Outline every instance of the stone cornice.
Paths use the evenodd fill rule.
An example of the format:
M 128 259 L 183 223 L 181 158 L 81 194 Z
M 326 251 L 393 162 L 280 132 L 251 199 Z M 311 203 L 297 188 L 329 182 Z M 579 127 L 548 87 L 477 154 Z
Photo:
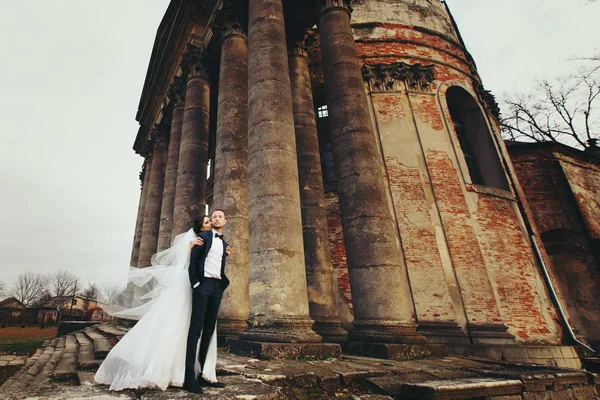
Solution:
M 142 148 L 154 123 L 159 116 L 162 105 L 171 82 L 164 78 L 178 75 L 180 61 L 188 43 L 196 38 L 204 39 L 208 33 L 207 25 L 215 10 L 221 0 L 172 0 L 169 5 L 157 32 L 137 112 L 136 119 L 140 124 L 133 147 L 137 154 L 141 154 Z
M 435 79 L 434 66 L 432 65 L 425 66 L 419 63 L 415 64 L 407 64 L 403 62 L 389 64 L 364 64 L 362 69 L 363 77 L 369 84 L 371 92 L 377 91 L 400 90 L 404 89 L 404 83 L 409 90 L 426 91 L 430 89 L 432 84 Z
M 501 118 L 501 113 L 500 108 L 496 100 L 495 96 L 490 90 L 486 90 L 482 84 L 478 82 L 475 82 L 474 87 L 477 94 L 480 100 L 490 115 L 494 118 L 496 122 L 500 122 Z

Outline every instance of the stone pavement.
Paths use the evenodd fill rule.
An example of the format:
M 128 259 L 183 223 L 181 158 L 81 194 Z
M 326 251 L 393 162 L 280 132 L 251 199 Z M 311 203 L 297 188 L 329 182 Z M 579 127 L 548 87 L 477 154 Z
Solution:
M 10 355 L 1 355 L 0 358 L 0 367 L 11 366 L 20 366 L 25 364 L 27 359 L 27 356 Z
M 218 399 L 324 399 L 328 398 L 370 400 L 389 399 L 492 399 L 500 400 L 598 399 L 598 375 L 582 370 L 504 363 L 481 359 L 451 357 L 396 361 L 345 355 L 340 359 L 312 360 L 278 360 L 264 361 L 233 355 L 220 349 L 217 373 L 220 380 L 228 385 L 225 389 L 207 389 L 203 395 L 195 396 L 177 388 L 170 388 L 165 392 L 154 390 L 129 390 L 121 392 L 109 392 L 106 387 L 93 382 L 94 373 L 110 349 L 128 329 L 107 323 L 78 332 L 49 340 L 28 360 L 20 371 L 0 388 L 0 398 L 20 400 L 29 399 L 191 399 L 195 398 Z

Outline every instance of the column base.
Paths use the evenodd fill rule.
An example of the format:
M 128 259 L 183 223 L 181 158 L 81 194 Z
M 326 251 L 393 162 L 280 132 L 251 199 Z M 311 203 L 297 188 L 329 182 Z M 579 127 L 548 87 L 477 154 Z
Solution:
M 413 323 L 407 323 L 391 321 L 373 320 L 354 320 L 353 324 L 355 328 L 351 333 L 350 331 L 347 338 L 351 341 L 360 342 L 383 343 L 408 344 L 424 344 L 428 342 L 426 337 L 417 331 L 417 325 Z
M 340 358 L 342 354 L 342 349 L 339 344 L 323 343 L 272 343 L 258 342 L 236 339 L 227 339 L 227 350 L 234 354 L 244 356 L 257 358 L 263 360 L 288 359 L 308 358 L 315 359 Z
M 281 318 L 273 319 L 262 317 L 251 317 L 248 321 L 248 328 L 240 334 L 240 339 L 251 342 L 294 343 L 318 343 L 322 341 L 322 337 L 312 330 L 314 322 L 311 318 Z
M 240 337 L 240 335 L 248 326 L 246 320 L 232 319 L 225 319 L 219 319 L 217 325 L 217 335 L 218 346 L 221 347 L 226 345 L 226 341 L 228 338 L 232 338 L 236 339 Z
M 385 359 L 401 360 L 401 361 L 427 357 L 443 357 L 447 356 L 447 351 L 445 345 L 439 344 L 405 344 L 379 343 L 355 341 L 350 341 L 343 349 L 353 354 L 361 356 Z
M 468 336 L 456 322 L 446 321 L 419 321 L 418 327 L 417 331 L 427 337 L 429 343 L 458 344 L 470 344 L 471 342 Z
M 313 326 L 314 331 L 321 336 L 323 341 L 329 343 L 335 343 L 342 344 L 347 342 L 348 338 L 348 332 L 341 327 L 341 321 L 321 320 L 315 319 L 315 322 Z
M 474 344 L 513 344 L 515 343 L 513 335 L 507 332 L 508 328 L 505 324 L 470 324 L 470 331 L 472 340 Z

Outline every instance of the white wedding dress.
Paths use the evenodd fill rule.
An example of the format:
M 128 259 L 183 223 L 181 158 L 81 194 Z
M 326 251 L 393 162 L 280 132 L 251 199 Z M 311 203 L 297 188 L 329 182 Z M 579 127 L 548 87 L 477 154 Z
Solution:
M 189 255 L 189 243 L 197 237 L 192 230 L 176 236 L 172 247 L 153 256 L 151 268 L 131 268 L 128 287 L 130 292 L 135 286 L 134 306 L 129 308 L 112 305 L 104 307 L 109 314 L 122 318 L 139 320 L 136 324 L 117 344 L 110 352 L 95 375 L 95 379 L 98 383 L 110 385 L 110 390 L 145 388 L 156 388 L 164 390 L 169 386 L 182 386 L 184 381 L 186 350 L 186 343 L 190 321 L 192 302 L 192 291 L 188 275 Z M 216 328 L 210 344 L 202 375 L 207 381 L 216 382 Z M 199 375 L 200 366 L 197 360 L 195 371 Z M 144 295 L 140 288 L 146 288 Z

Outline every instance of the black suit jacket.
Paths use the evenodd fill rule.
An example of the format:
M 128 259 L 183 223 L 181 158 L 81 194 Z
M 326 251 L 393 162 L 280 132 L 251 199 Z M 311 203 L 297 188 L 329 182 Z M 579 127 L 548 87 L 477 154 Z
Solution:
M 202 283 L 204 280 L 204 271 L 206 258 L 213 243 L 214 233 L 212 230 L 207 232 L 201 232 L 198 236 L 203 240 L 204 244 L 201 246 L 194 246 L 191 251 L 190 262 L 189 269 L 188 267 L 190 282 L 192 287 L 198 283 Z M 221 287 L 224 291 L 229 285 L 229 281 L 225 274 L 226 256 L 227 258 L 226 250 L 227 244 L 223 239 L 223 253 L 221 269 Z

